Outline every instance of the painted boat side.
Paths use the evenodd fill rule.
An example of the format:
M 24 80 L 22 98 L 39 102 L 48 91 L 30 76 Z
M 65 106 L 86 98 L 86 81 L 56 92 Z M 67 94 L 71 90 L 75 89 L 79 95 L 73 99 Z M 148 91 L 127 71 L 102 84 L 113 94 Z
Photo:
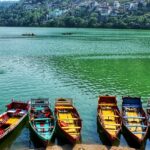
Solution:
M 32 107 L 32 106 L 30 107 L 28 116 L 29 120 L 29 123 L 30 129 L 34 134 L 40 141 L 44 146 L 47 146 L 51 141 L 52 143 L 53 138 L 55 134 L 56 122 L 51 109 L 50 110 L 48 99 L 36 99 L 31 99 L 31 101 L 33 100 L 34 106 L 35 109 L 39 108 L 39 104 L 38 102 L 36 106 L 36 102 L 44 101 L 46 102 L 45 104 L 43 103 L 50 111 L 52 116 L 53 116 L 54 121 L 54 125 L 49 138 L 47 138 L 41 135 L 40 132 L 37 131 L 33 125 L 32 121 L 34 121 L 34 118 L 31 122 L 30 114 Z M 41 108 L 40 106 L 41 110 L 45 110 L 44 109 L 43 105 Z M 50 118 L 45 118 L 46 119 L 48 120 L 49 119 L 50 121 Z M 44 118 L 37 118 L 40 119 L 44 119 Z M 49 127 L 51 127 L 50 125 Z
M 119 109 L 117 105 L 117 101 L 115 96 L 99 96 L 98 102 L 97 113 L 97 121 L 98 125 L 102 130 L 111 144 L 112 146 L 115 141 L 120 141 L 119 138 L 120 132 L 121 134 L 122 124 L 121 117 Z M 118 123 L 120 123 L 120 127 L 117 131 L 116 136 L 111 135 L 107 130 L 102 123 L 101 119 L 100 118 L 99 112 L 101 108 L 100 109 L 99 103 L 100 105 L 103 104 L 102 106 L 106 106 L 105 105 L 107 106 L 108 103 L 112 103 L 112 107 L 114 104 L 116 105 L 114 109 L 116 109 L 118 117 L 120 118 L 120 122 Z M 102 98 L 103 100 L 100 99 Z
M 0 137 L 0 141 L 1 141 L 11 134 L 11 133 L 15 131 L 18 126 L 19 128 L 19 126 L 23 121 L 23 124 L 27 117 L 27 114 L 23 116 L 18 122 L 15 126 L 13 124 L 10 129 L 9 129 L 1 136 Z M 5 114 L 5 113 L 4 112 L 4 114 Z
M 134 100 L 133 101 L 130 106 L 131 108 L 133 104 L 133 109 L 135 105 L 136 106 L 135 108 L 139 107 L 140 108 L 141 108 L 139 113 L 141 114 L 138 116 L 141 116 L 145 118 L 144 121 L 142 121 L 145 126 L 147 126 L 145 132 L 145 133 L 142 139 L 139 138 L 134 134 L 130 131 L 125 122 L 125 120 L 123 110 L 124 104 L 126 105 L 124 101 L 123 100 L 122 111 L 123 127 L 123 133 L 129 144 L 130 145 L 135 145 L 135 147 L 141 147 L 145 142 L 148 136 L 149 129 L 148 126 L 147 116 L 145 112 L 142 107 L 142 103 L 140 97 L 125 97 L 126 100 L 128 100 L 128 98 L 132 100 L 130 101 Z M 129 103 L 129 101 L 127 101 L 127 106 Z M 137 104 L 136 102 L 137 99 Z
M 63 138 L 64 139 L 68 141 L 72 144 L 80 143 L 81 141 L 81 134 L 82 124 L 79 113 L 78 112 L 75 107 L 74 107 L 72 103 L 72 99 L 64 99 L 62 98 L 59 100 L 64 101 L 62 100 L 66 101 L 64 100 L 68 101 L 69 100 L 70 105 L 68 106 L 73 108 L 71 109 L 73 114 L 74 114 L 79 121 L 78 122 L 79 127 L 80 125 L 80 129 L 78 137 L 75 138 L 72 136 L 62 128 L 58 120 L 57 115 L 60 113 L 58 112 L 59 110 L 57 107 L 57 103 L 55 103 L 55 115 L 57 120 L 56 123 L 57 134 L 58 136 Z M 68 107 L 67 105 L 63 104 L 62 105 L 60 109 L 60 110 L 62 109 L 66 110 L 64 109 L 68 110 L 65 108 Z M 59 132 L 59 136 L 58 134 Z

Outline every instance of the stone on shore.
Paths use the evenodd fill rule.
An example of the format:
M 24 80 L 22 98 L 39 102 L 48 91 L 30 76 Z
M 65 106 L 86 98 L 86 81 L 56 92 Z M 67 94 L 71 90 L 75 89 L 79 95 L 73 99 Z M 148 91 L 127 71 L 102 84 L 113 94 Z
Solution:
M 119 146 L 119 147 L 116 146 L 108 147 L 104 145 L 96 144 L 77 144 L 72 148 L 68 146 L 67 145 L 62 147 L 60 146 L 55 145 L 53 146 L 49 146 L 45 149 L 48 150 L 72 150 L 70 149 L 75 150 L 136 150 L 134 148 L 124 147 Z

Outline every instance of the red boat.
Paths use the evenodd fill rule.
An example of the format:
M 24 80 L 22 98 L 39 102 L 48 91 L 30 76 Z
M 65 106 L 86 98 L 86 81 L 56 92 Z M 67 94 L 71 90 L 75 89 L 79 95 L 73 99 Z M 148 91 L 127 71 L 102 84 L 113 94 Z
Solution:
M 115 96 L 99 96 L 98 102 L 97 115 L 98 126 L 101 127 L 102 130 L 104 134 L 107 138 L 108 139 L 110 144 L 113 144 L 114 142 L 119 140 L 119 134 L 121 130 L 122 124 L 122 120 L 121 118 L 119 109 L 117 105 L 117 101 Z
M 67 99 L 59 98 L 61 99 L 57 99 L 55 105 L 55 113 L 57 120 L 57 127 L 56 125 L 57 132 L 62 137 L 66 139 L 71 143 L 74 144 L 78 142 L 80 142 L 81 138 L 81 133 L 82 123 L 79 115 L 75 107 L 73 106 L 72 101 L 71 99 Z
M 9 134 L 13 131 L 24 121 L 27 116 L 29 105 L 28 103 L 20 101 L 16 101 L 12 100 L 12 102 L 10 104 L 6 105 L 7 109 L 7 111 L 0 115 L 0 142 L 3 139 Z

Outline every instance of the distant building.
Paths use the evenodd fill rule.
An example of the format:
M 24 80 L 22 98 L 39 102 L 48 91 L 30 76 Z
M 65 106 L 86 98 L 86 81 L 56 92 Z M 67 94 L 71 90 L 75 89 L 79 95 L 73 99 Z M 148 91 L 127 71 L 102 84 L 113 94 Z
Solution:
M 20 2 L 17 0 L 11 0 L 13 1 L 8 0 L 4 1 L 5 0 L 0 0 L 0 7 L 5 7 L 5 8 L 9 7 L 14 4 Z
M 106 16 L 110 15 L 110 14 L 112 10 L 110 6 L 101 6 L 99 9 L 99 10 L 101 14 L 101 16 Z
M 138 8 L 138 3 L 136 2 L 132 2 L 131 4 L 130 2 L 129 10 L 137 10 Z
M 54 18 L 60 16 L 68 11 L 67 9 L 64 10 L 57 9 L 53 10 L 53 11 L 49 13 L 48 17 L 50 18 Z
M 120 4 L 119 1 L 114 1 L 113 6 L 114 9 L 119 9 L 120 8 Z

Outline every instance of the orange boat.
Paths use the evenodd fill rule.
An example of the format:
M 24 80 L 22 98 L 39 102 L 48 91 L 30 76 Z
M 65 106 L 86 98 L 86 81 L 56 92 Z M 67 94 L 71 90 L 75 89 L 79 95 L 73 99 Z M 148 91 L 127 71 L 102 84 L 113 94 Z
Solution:
M 98 102 L 97 115 L 98 124 L 101 128 L 104 133 L 111 144 L 113 144 L 114 141 L 118 140 L 118 137 L 121 130 L 122 124 L 122 120 L 120 114 L 120 112 L 117 106 L 117 101 L 115 96 L 99 96 Z
M 61 99 L 57 99 L 55 103 L 55 113 L 57 120 L 57 126 L 56 124 L 57 133 L 68 140 L 69 141 L 73 144 L 80 142 L 81 138 L 81 133 L 82 123 L 79 115 L 75 107 L 73 106 L 72 99 L 68 99 L 60 98 Z
M 27 103 L 20 101 L 16 101 L 12 100 L 12 102 L 5 107 L 7 107 L 7 111 L 0 115 L 0 141 L 2 140 L 13 131 L 24 121 L 27 116 L 29 106 L 28 103 Z

